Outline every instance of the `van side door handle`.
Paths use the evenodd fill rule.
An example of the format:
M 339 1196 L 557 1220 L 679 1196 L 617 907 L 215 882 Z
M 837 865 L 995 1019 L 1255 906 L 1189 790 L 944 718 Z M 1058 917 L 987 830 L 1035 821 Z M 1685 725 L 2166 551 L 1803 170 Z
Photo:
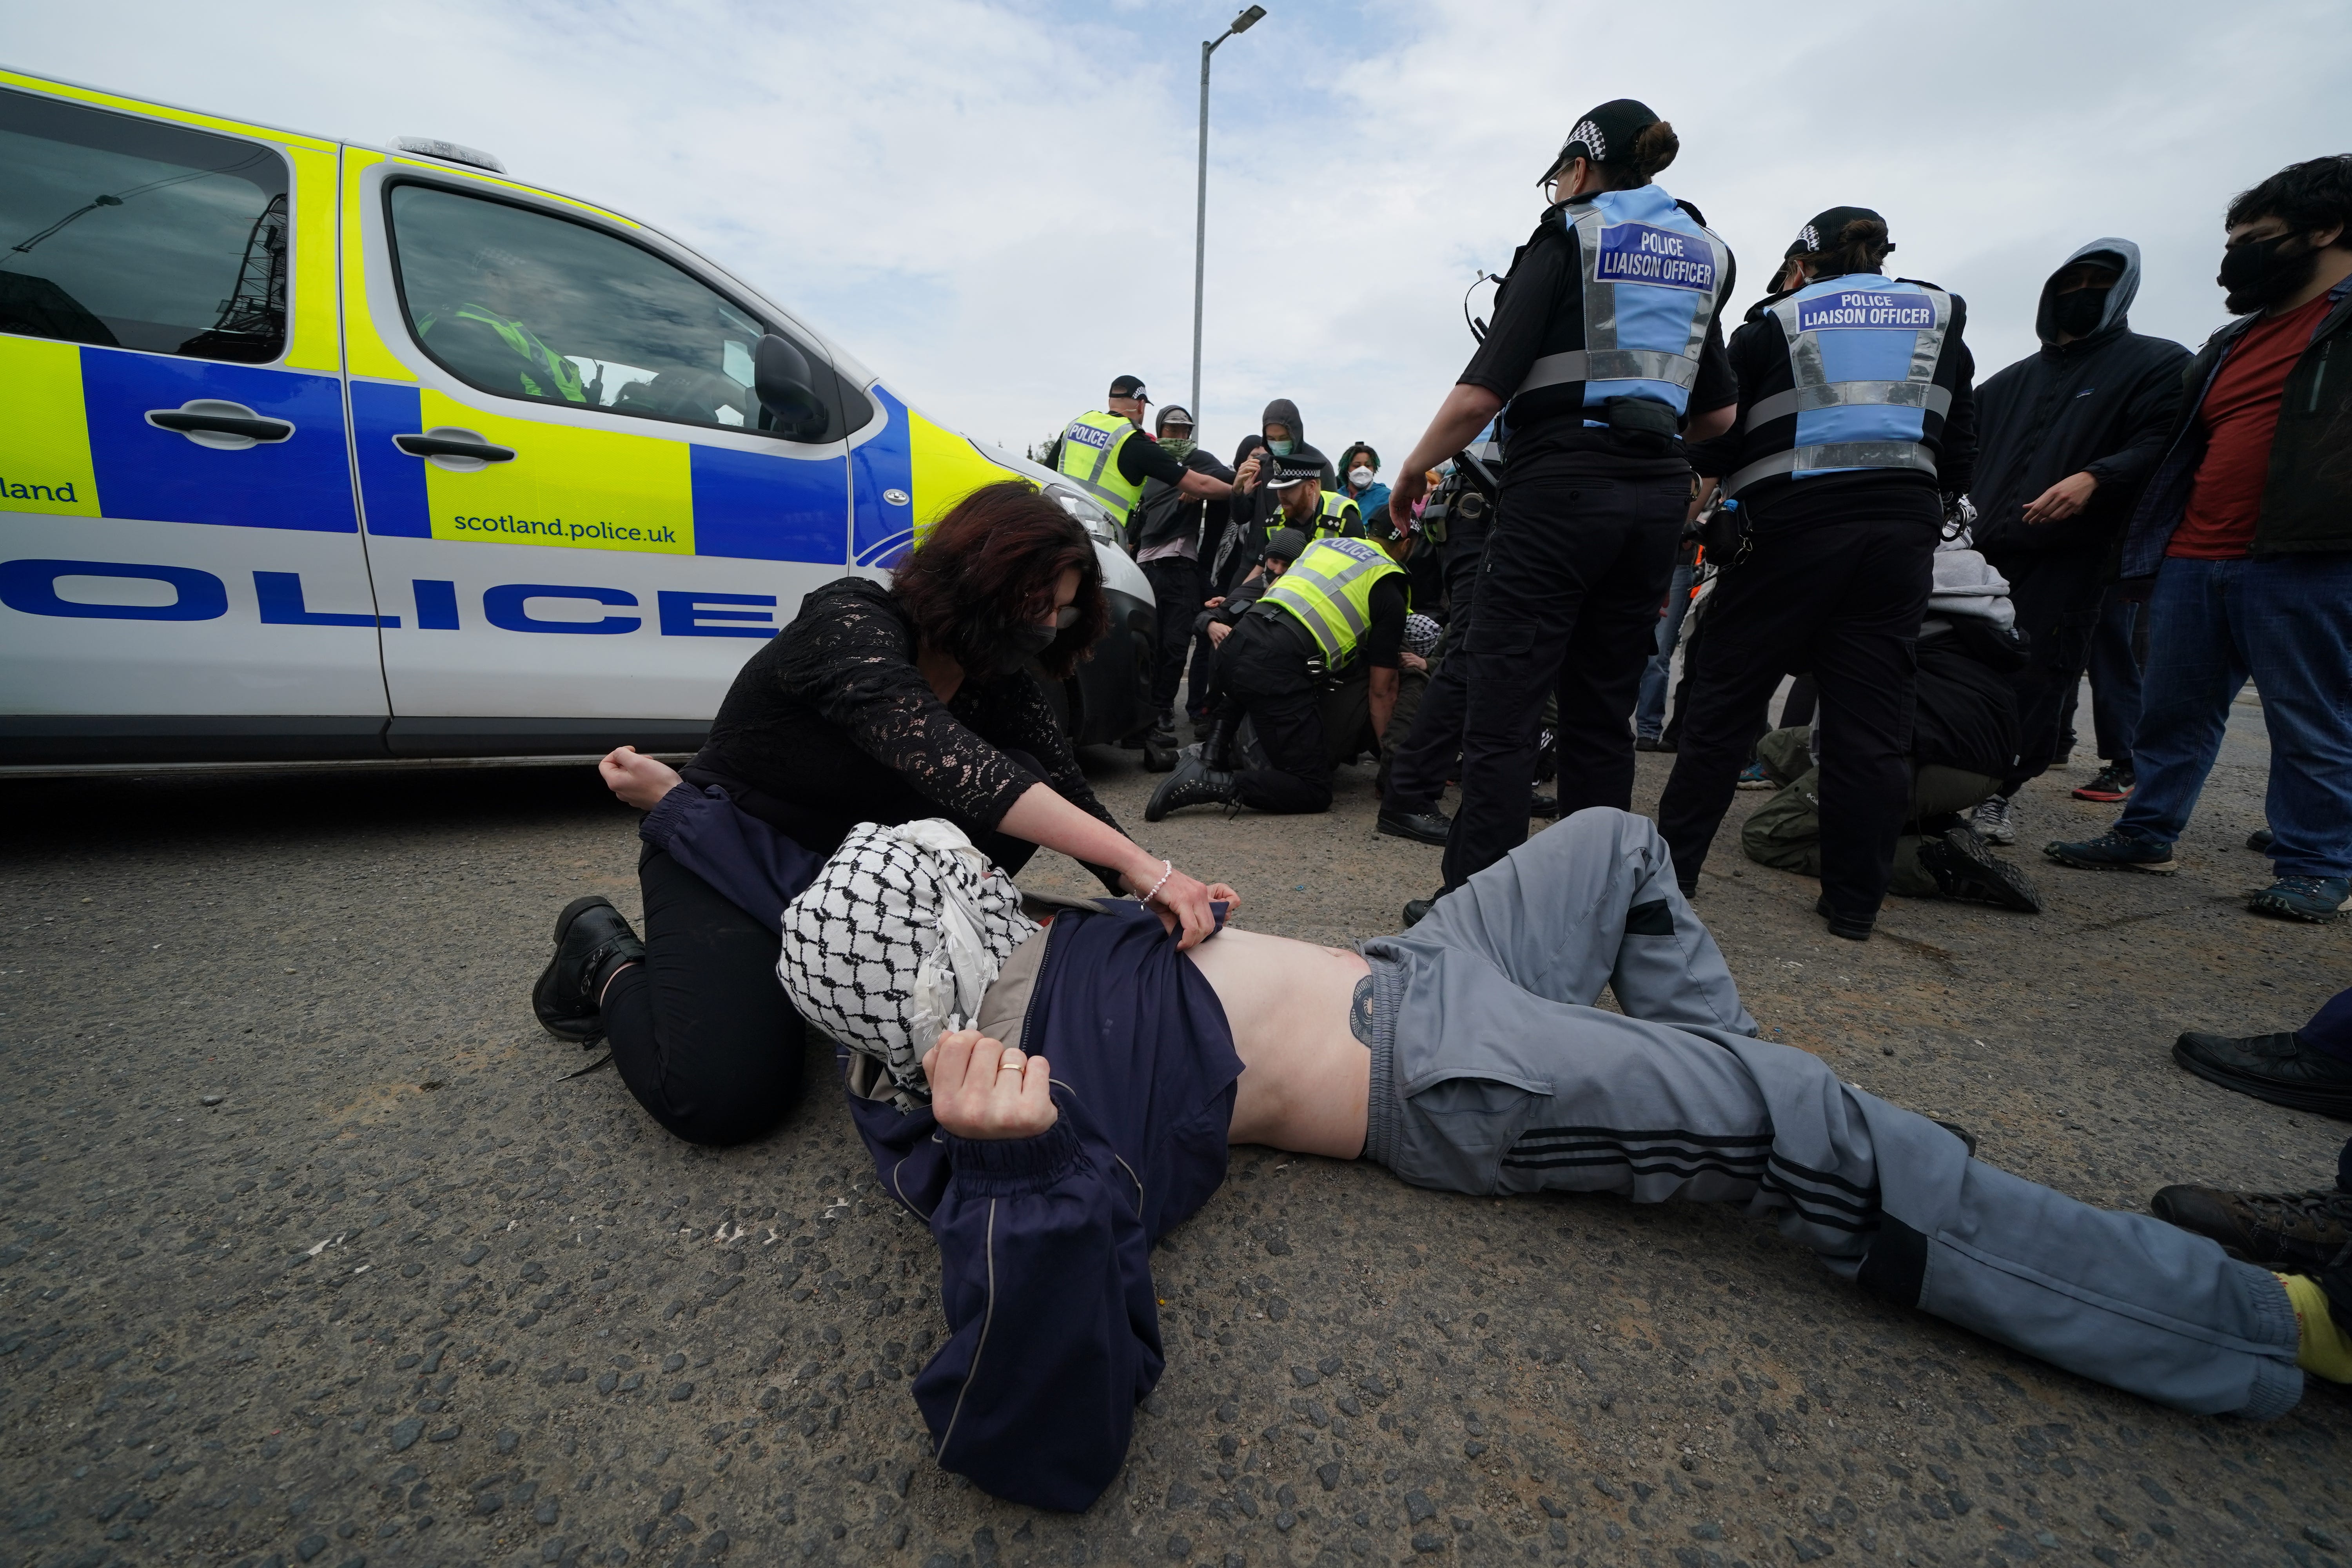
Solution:
M 405 453 L 419 458 L 471 458 L 483 463 L 513 461 L 517 455 L 514 449 L 478 439 L 467 439 L 433 434 L 417 433 L 394 435 L 392 438 L 396 447 Z
M 284 442 L 295 433 L 296 426 L 289 421 L 261 416 L 244 405 L 215 399 L 194 399 L 180 407 L 145 411 L 144 421 L 155 427 L 183 435 L 201 446 L 226 450 L 246 449 L 257 444 Z

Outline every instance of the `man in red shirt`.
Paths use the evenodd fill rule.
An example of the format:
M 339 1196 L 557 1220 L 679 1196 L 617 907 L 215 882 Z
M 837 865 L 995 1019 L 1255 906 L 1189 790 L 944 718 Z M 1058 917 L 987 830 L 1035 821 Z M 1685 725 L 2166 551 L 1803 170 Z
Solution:
M 2217 753 L 2231 700 L 2251 677 L 2259 690 L 2273 754 L 2266 803 L 2275 882 L 2248 902 L 2259 913 L 2316 921 L 2338 920 L 2352 903 L 2352 153 L 2294 163 L 2231 202 L 2220 281 L 2238 319 L 2215 334 L 2186 369 L 2183 415 L 2125 533 L 2120 571 L 2125 582 L 2149 579 L 2149 652 L 2137 752 L 2138 785 L 2112 830 L 2086 841 L 2047 845 L 2050 858 L 2074 867 L 2171 872 L 2174 850 Z M 2352 1061 L 2321 1064 L 2352 1115 Z M 2259 1077 L 2284 1068 L 2250 1060 L 2227 1068 Z

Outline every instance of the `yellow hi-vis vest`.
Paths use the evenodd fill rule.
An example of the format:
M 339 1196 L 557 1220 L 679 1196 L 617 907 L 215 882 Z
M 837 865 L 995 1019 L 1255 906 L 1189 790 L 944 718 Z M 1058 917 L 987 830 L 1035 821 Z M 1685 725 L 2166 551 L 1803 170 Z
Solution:
M 478 304 L 467 303 L 453 312 L 453 319 L 472 321 L 490 328 L 530 368 L 517 372 L 520 389 L 526 396 L 549 397 L 532 372 L 543 373 L 553 384 L 555 395 L 573 404 L 588 401 L 581 374 L 575 366 L 544 344 L 526 324 L 500 316 Z M 417 324 L 419 336 L 427 336 L 437 317 L 429 314 Z
M 1265 523 L 1265 539 L 1283 528 L 1298 528 L 1315 540 L 1342 535 L 1351 521 L 1361 532 L 1360 510 L 1353 500 L 1335 491 L 1326 490 L 1319 493 L 1318 512 L 1310 530 L 1292 520 L 1277 507 Z
M 1402 571 L 1380 547 L 1363 540 L 1322 538 L 1311 542 L 1285 574 L 1265 592 L 1262 602 L 1277 605 L 1297 618 L 1315 638 L 1329 668 L 1336 668 L 1350 661 L 1370 626 L 1369 601 L 1375 585 L 1387 575 L 1403 576 Z
M 1142 434 L 1128 418 L 1103 412 L 1089 412 L 1072 420 L 1063 432 L 1057 470 L 1103 502 L 1123 524 L 1139 501 L 1144 485 L 1139 481 L 1130 482 L 1122 476 L 1117 458 L 1124 441 Z

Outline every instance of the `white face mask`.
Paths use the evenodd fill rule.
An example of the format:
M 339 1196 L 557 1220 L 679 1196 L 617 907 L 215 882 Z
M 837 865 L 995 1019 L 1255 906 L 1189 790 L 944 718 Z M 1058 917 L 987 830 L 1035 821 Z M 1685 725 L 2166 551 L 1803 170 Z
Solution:
M 1350 484 L 1360 490 L 1369 488 L 1375 477 L 1374 470 L 1366 467 L 1359 466 L 1349 470 L 1349 478 Z

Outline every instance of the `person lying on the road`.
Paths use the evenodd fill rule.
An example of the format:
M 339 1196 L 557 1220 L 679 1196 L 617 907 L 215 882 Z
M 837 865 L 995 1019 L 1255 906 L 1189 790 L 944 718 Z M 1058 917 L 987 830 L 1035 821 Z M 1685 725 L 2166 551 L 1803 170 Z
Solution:
M 928 1222 L 940 1248 L 949 1340 L 913 1384 L 941 1465 L 1017 1503 L 1084 1510 L 1120 1471 L 1138 1402 L 1163 1369 L 1149 1254 L 1155 1240 L 1202 1206 L 1223 1180 L 1231 1142 L 1378 1163 L 1412 1184 L 1477 1194 L 1556 1190 L 1741 1202 L 1874 1295 L 1916 1307 L 2071 1370 L 2186 1411 L 2276 1417 L 2301 1396 L 2297 1315 L 2280 1278 L 2151 1216 L 2099 1210 L 1975 1160 L 1954 1131 L 1847 1085 L 1811 1053 L 1759 1039 L 1717 946 L 1681 896 L 1663 839 L 1649 820 L 1604 807 L 1575 813 L 1442 899 L 1413 930 L 1344 952 L 1231 928 L 1181 953 L 1160 916 L 1125 900 L 1063 910 L 1034 934 L 1005 888 L 926 825 L 859 833 L 788 909 L 743 846 L 763 830 L 719 795 L 688 788 L 667 793 L 642 831 L 749 908 L 766 900 L 783 930 L 780 974 L 797 1005 L 840 1044 L 850 1107 L 885 1189 Z M 1594 1005 L 1607 984 L 1622 1014 Z

